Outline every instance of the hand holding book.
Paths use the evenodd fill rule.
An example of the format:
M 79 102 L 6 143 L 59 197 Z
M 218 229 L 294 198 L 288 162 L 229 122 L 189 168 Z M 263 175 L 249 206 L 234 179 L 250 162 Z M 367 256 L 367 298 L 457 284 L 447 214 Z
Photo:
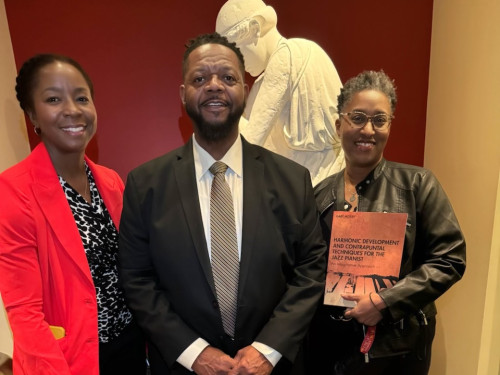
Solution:
M 365 294 L 361 295 L 351 294 L 345 294 L 341 297 L 349 301 L 353 301 L 356 303 L 355 307 L 346 309 L 343 315 L 347 318 L 352 318 L 356 319 L 360 323 L 369 326 L 374 326 L 382 319 L 382 315 L 380 311 L 370 299 L 370 295 Z M 371 297 L 375 300 L 374 296 L 377 295 L 378 299 L 383 302 L 381 298 L 374 292 Z

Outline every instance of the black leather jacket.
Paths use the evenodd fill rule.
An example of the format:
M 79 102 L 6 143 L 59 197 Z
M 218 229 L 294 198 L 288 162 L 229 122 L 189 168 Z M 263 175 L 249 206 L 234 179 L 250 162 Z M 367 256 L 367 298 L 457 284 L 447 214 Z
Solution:
M 444 191 L 432 172 L 420 167 L 391 162 L 384 160 L 356 187 L 359 196 L 358 211 L 408 213 L 408 218 L 399 281 L 391 288 L 378 292 L 388 307 L 383 310 L 382 328 L 377 328 L 376 338 L 369 355 L 375 357 L 393 355 L 397 352 L 405 352 L 411 344 L 412 338 L 408 337 L 399 349 L 392 346 L 393 336 L 401 334 L 385 327 L 397 322 L 397 326 L 411 328 L 408 324 L 416 326 L 427 324 L 427 318 L 432 317 L 436 314 L 435 300 L 461 278 L 465 270 L 466 247 L 465 241 L 452 207 Z M 344 210 L 344 175 L 342 171 L 324 180 L 315 187 L 315 194 L 321 218 L 325 239 L 330 240 L 331 227 L 333 211 Z

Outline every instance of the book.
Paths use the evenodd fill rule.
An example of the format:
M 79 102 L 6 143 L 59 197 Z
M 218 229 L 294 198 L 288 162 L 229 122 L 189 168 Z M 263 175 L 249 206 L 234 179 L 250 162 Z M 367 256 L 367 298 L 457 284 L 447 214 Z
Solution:
M 328 259 L 324 304 L 348 307 L 354 307 L 356 302 L 344 300 L 340 295 L 344 294 L 368 294 L 372 292 L 377 292 L 385 288 L 390 288 L 398 281 L 405 235 L 407 217 L 407 213 L 357 212 L 335 211 L 333 215 L 331 236 Z

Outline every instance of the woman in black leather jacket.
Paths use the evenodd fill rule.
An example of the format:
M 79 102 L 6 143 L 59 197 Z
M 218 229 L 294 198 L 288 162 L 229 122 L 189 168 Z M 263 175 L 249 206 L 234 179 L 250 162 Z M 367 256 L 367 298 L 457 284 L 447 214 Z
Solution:
M 427 374 L 430 366 L 431 346 L 435 331 L 436 299 L 461 278 L 465 270 L 465 241 L 449 200 L 434 175 L 424 168 L 386 161 L 383 157 L 397 100 L 393 83 L 384 72 L 366 71 L 346 82 L 338 98 L 339 118 L 335 125 L 345 153 L 346 168 L 317 184 L 315 191 L 325 238 L 330 240 L 333 211 L 395 212 L 408 214 L 399 281 L 391 289 L 382 289 L 368 295 L 344 296 L 357 303 L 353 309 L 322 305 L 314 318 L 306 344 L 306 373 L 312 375 L 320 374 L 353 375 L 369 374 L 420 375 Z M 364 333 L 369 326 L 376 326 L 375 338 L 367 354 L 361 354 L 360 347 L 364 338 Z

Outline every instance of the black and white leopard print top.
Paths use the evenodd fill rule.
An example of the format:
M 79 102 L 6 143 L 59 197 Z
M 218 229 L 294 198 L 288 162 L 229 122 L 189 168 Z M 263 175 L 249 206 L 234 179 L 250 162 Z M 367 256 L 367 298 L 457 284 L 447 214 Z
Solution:
M 120 335 L 123 330 L 132 320 L 132 315 L 125 303 L 124 294 L 118 283 L 117 259 L 118 251 L 118 232 L 108 212 L 100 195 L 89 167 L 85 164 L 89 185 L 92 205 L 90 204 L 59 175 L 59 180 L 71 209 L 81 237 L 95 287 L 98 307 L 98 324 L 99 342 L 104 343 L 109 342 Z

